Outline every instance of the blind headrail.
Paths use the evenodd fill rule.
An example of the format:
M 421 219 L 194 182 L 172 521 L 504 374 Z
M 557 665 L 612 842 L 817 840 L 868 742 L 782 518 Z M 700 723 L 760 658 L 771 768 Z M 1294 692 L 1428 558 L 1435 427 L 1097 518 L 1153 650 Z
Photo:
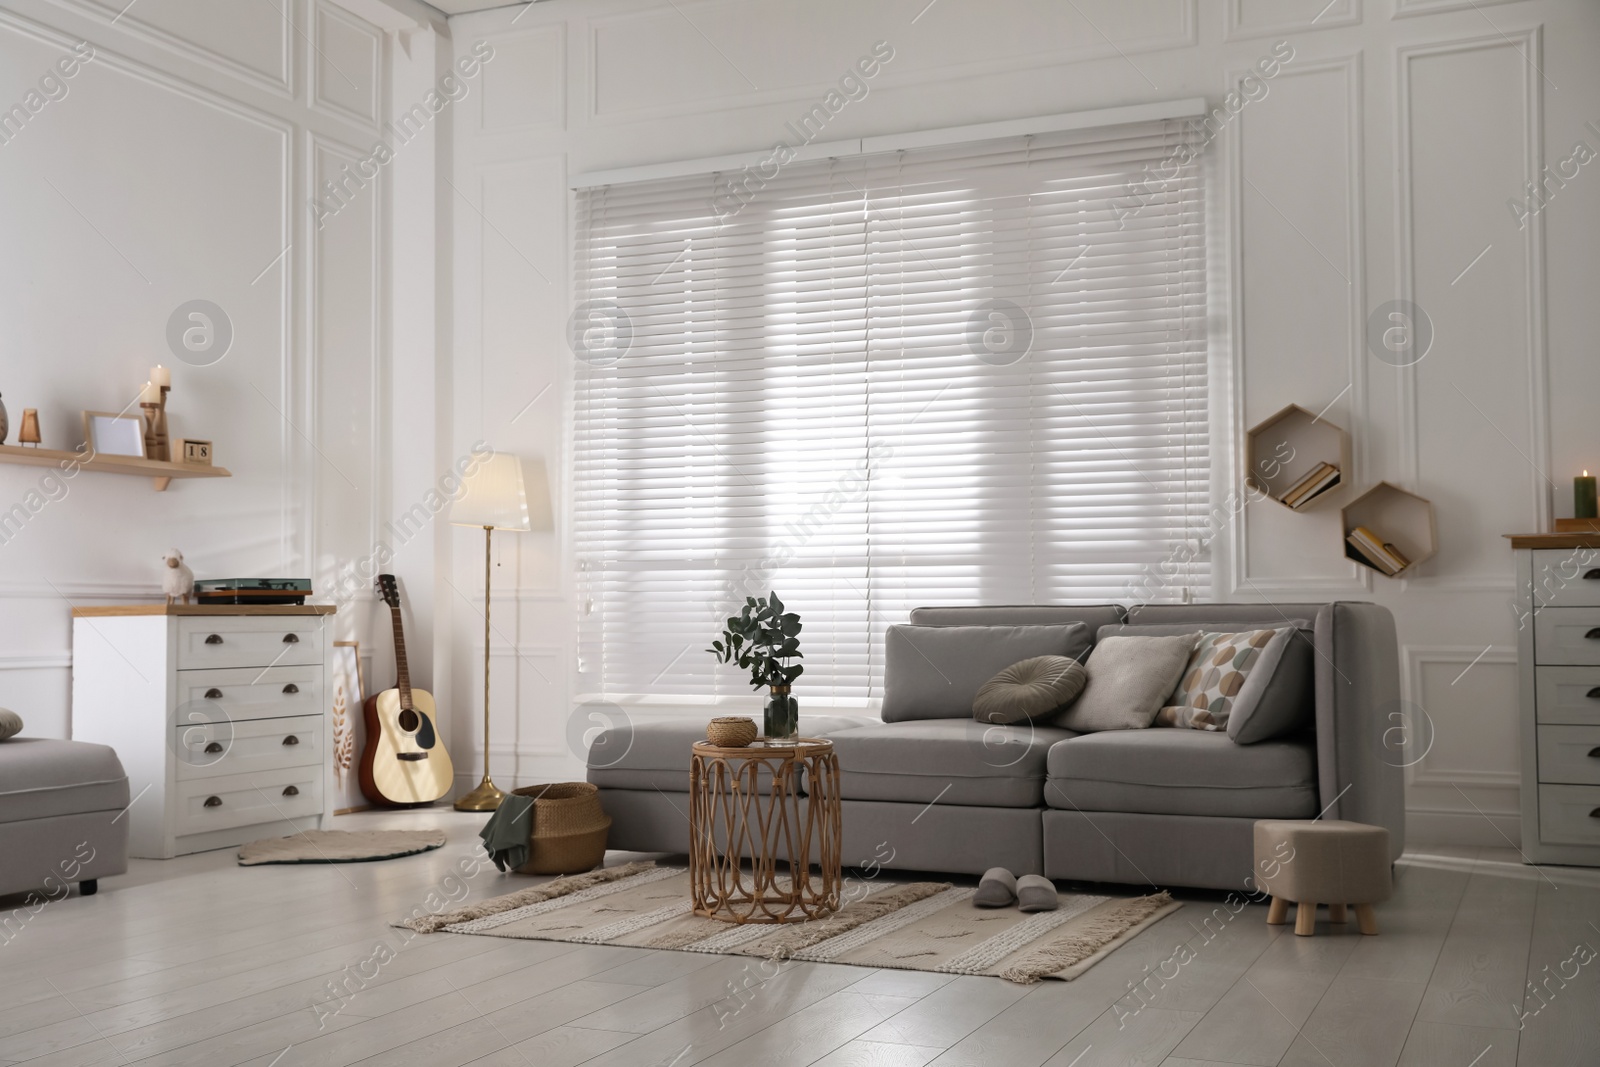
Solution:
M 792 148 L 794 161 L 861 156 L 911 149 L 1170 119 L 1200 118 L 1207 114 L 1207 102 L 1202 96 L 1174 100 L 1039 116 L 897 134 L 807 144 Z M 571 176 L 568 186 L 575 190 L 650 180 L 734 171 L 763 162 L 772 150 L 770 145 L 751 152 L 585 172 Z

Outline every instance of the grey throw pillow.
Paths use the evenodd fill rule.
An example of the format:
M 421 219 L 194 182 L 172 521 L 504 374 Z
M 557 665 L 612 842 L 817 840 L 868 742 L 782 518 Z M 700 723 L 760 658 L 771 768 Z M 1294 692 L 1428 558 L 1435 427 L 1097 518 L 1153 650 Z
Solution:
M 23 728 L 22 718 L 16 713 L 7 709 L 0 709 L 0 742 L 20 733 Z
M 990 626 L 946 626 L 890 625 L 885 636 L 885 689 L 881 715 L 884 722 L 948 718 L 971 718 L 977 691 L 1003 668 L 1029 658 L 1053 654 L 1080 659 L 1089 652 L 1093 637 L 1084 623 L 1057 625 Z
M 1019 662 L 1003 669 L 980 688 L 972 705 L 973 717 L 981 723 L 1011 724 L 1053 717 L 1080 695 L 1087 681 L 1087 675 L 1083 665 L 1073 658 L 1061 656 L 1041 656 Z
M 1085 665 L 1088 679 L 1084 692 L 1058 721 L 1061 726 L 1080 732 L 1148 728 L 1179 681 L 1198 636 L 1198 631 L 1183 635 L 1164 637 L 1106 637 L 1098 642 Z

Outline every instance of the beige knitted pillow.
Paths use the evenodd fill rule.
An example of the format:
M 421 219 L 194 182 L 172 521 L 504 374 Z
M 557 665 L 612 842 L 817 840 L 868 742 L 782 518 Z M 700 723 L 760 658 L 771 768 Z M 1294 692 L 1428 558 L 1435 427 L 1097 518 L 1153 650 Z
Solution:
M 0 742 L 20 733 L 23 728 L 22 718 L 16 713 L 7 709 L 0 708 Z

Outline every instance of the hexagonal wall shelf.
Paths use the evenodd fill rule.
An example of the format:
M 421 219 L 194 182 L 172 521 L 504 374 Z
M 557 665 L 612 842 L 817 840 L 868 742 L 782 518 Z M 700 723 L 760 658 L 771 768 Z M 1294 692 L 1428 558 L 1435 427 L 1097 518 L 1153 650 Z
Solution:
M 1248 431 L 1246 440 L 1247 484 L 1291 510 L 1308 510 L 1328 501 L 1345 485 L 1351 454 L 1350 435 L 1343 429 L 1297 405 L 1291 404 Z M 1307 482 L 1325 463 L 1336 468 L 1333 479 L 1317 492 L 1307 492 L 1324 479 Z
M 1435 555 L 1437 548 L 1437 533 L 1433 506 L 1430 501 L 1387 482 L 1380 482 L 1344 507 L 1341 512 L 1342 528 L 1346 537 L 1345 550 L 1347 557 L 1388 577 L 1404 577 L 1415 567 Z M 1358 527 L 1364 527 L 1384 547 L 1397 551 L 1406 562 L 1405 566 L 1393 572 L 1375 563 L 1349 541 L 1350 534 Z

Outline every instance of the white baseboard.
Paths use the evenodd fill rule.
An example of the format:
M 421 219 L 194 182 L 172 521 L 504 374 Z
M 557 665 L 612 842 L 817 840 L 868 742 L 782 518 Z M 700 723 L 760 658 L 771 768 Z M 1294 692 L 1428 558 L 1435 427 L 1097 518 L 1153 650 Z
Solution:
M 1516 811 L 1488 811 L 1484 812 L 1408 807 L 1406 814 L 1406 847 L 1429 845 L 1492 846 L 1520 846 L 1521 814 Z

